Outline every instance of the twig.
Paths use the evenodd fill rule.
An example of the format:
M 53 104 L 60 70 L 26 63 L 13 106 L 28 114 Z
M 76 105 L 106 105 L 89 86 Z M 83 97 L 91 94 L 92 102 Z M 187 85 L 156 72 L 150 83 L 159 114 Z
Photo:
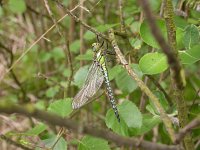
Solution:
M 200 126 L 200 117 L 198 117 L 192 121 L 178 132 L 176 135 L 176 140 L 175 141 L 177 144 L 181 142 L 181 141 L 186 135 L 187 134 L 193 129 L 193 128 L 198 127 Z
M 27 147 L 21 144 L 16 142 L 17 141 L 14 141 L 11 139 L 2 134 L 0 134 L 0 139 L 2 139 L 6 141 L 8 143 L 15 146 L 25 150 L 34 150 L 32 149 Z
M 165 97 L 171 106 L 173 104 L 171 98 L 167 93 L 163 87 L 161 86 L 159 82 L 152 77 L 153 76 L 148 75 L 148 77 L 155 85 L 161 92 L 164 92 L 162 93 L 166 96 Z
M 10 72 L 13 79 L 20 89 L 22 93 L 23 97 L 22 99 L 24 100 L 21 102 L 27 102 L 26 97 L 26 92 L 18 78 L 12 68 L 10 71 Z M 11 50 L 2 43 L 0 41 L 0 47 L 2 47 L 5 51 L 9 53 L 10 57 L 10 61 L 8 67 L 11 67 L 13 63 L 14 59 L 14 56 L 12 50 Z
M 109 41 L 107 37 L 105 36 L 107 35 L 102 34 L 104 33 L 99 32 L 94 28 L 90 26 L 84 22 L 79 18 L 73 14 L 70 10 L 66 9 L 65 8 L 66 13 L 74 19 L 74 20 L 82 25 L 87 29 L 99 36 L 107 41 Z
M 32 43 L 30 47 L 26 50 L 25 51 L 12 65 L 7 71 L 6 73 L 10 72 L 10 70 L 14 68 L 21 59 L 33 48 L 33 45 L 34 47 L 36 43 L 37 44 L 40 40 L 44 38 L 45 35 L 55 27 L 56 27 L 56 24 L 53 25 L 44 33 L 34 42 Z M 79 7 L 79 5 L 75 6 L 71 11 L 70 10 L 68 10 L 69 12 L 59 19 L 56 23 L 58 24 L 60 22 L 67 16 L 69 15 L 67 14 L 72 11 L 73 11 Z
M 46 0 L 44 0 L 45 6 L 53 22 L 56 26 L 56 28 L 61 38 L 65 39 L 64 40 L 65 45 L 64 50 L 66 52 L 66 56 L 68 59 L 67 58 L 68 62 L 68 63 L 71 73 L 70 71 L 70 76 L 68 80 L 69 81 L 67 87 L 67 89 L 68 87 L 67 92 L 69 92 L 68 90 L 70 89 L 72 77 L 73 77 L 73 69 L 72 64 L 71 53 L 69 49 L 69 43 L 68 41 L 62 33 L 59 26 L 58 26 L 56 21 L 54 17 L 52 12 L 51 11 L 50 6 L 49 8 L 48 1 Z M 64 94 L 64 98 L 66 95 L 67 94 Z M 66 92 L 65 90 L 64 92 Z
M 81 126 L 76 122 L 70 119 L 65 118 L 65 119 L 61 117 L 51 113 L 49 113 L 45 111 L 36 109 L 32 104 L 21 106 L 13 104 L 7 104 L 5 101 L 0 103 L 0 113 L 4 113 L 8 114 L 17 113 L 21 114 L 39 119 L 55 126 L 57 125 L 63 127 L 73 130 L 75 133 L 79 133 L 88 134 L 93 136 L 102 138 L 114 143 L 119 146 L 136 146 L 139 141 L 137 138 L 130 138 L 121 136 L 114 133 L 110 131 L 101 129 L 102 130 L 93 127 L 87 126 Z M 151 150 L 178 150 L 176 146 L 152 143 L 147 141 L 141 141 L 140 146 L 141 148 Z
M 80 55 L 83 55 L 84 53 L 84 37 L 83 39 L 84 32 L 84 28 L 81 24 L 80 26 L 80 34 L 79 32 L 80 38 Z M 82 8 L 80 8 L 80 18 L 83 22 L 84 18 L 84 12 Z M 82 6 L 83 8 L 84 4 L 84 0 L 80 0 L 80 6 Z M 80 60 L 80 66 L 83 66 L 84 65 L 84 61 L 82 60 Z
M 112 29 L 110 29 L 109 32 L 109 37 L 111 44 L 113 47 L 124 68 L 125 68 L 131 77 L 136 81 L 138 85 L 145 94 L 149 97 L 156 107 L 158 111 L 160 114 L 161 118 L 163 121 L 166 128 L 169 133 L 171 139 L 174 143 L 175 137 L 174 130 L 173 130 L 171 122 L 169 118 L 165 112 L 165 111 L 160 103 L 158 99 L 150 90 L 138 76 L 136 75 L 128 64 L 128 63 L 121 52 L 115 40 L 115 37 Z
M 70 75 L 68 79 L 68 83 L 67 88 L 68 94 L 69 94 L 71 86 L 71 82 L 73 77 L 74 71 L 72 63 L 72 57 L 69 44 L 69 41 L 67 41 L 67 46 L 66 44 L 67 48 L 66 46 L 67 52 L 66 50 L 67 53 L 68 63 L 71 73 L 70 71 Z
M 158 43 L 163 51 L 166 55 L 171 69 L 173 70 L 174 74 L 175 83 L 176 83 L 178 88 L 181 89 L 182 89 L 184 85 L 182 81 L 183 81 L 182 72 L 180 64 L 176 57 L 176 56 L 173 51 L 171 47 L 167 44 L 165 40 L 161 34 L 161 32 L 157 26 L 154 18 L 150 8 L 149 2 L 146 0 L 137 0 L 139 1 L 142 8 L 146 16 L 147 21 L 150 27 L 152 33 Z

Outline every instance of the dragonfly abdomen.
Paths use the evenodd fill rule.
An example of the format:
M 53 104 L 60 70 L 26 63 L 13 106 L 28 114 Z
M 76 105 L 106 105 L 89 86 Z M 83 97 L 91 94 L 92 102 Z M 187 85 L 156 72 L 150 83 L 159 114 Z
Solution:
M 105 66 L 102 65 L 101 68 L 102 68 L 102 72 L 104 77 L 104 79 L 106 86 L 107 91 L 110 102 L 112 106 L 112 108 L 114 111 L 115 115 L 120 123 L 120 119 L 117 107 L 116 108 L 115 98 L 114 98 L 112 89 L 110 83 L 108 76 L 107 70 Z

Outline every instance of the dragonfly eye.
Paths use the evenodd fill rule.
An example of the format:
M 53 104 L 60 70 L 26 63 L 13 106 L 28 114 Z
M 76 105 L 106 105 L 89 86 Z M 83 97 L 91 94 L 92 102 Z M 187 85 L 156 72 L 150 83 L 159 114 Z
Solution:
M 93 42 L 92 47 L 93 52 L 97 52 L 97 51 L 99 48 L 99 43 L 94 43 Z

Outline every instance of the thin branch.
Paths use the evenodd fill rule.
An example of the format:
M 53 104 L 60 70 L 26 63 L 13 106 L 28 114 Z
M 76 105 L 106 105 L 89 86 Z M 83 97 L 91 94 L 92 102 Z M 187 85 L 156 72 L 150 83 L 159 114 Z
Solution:
M 23 99 L 22 103 L 23 102 L 27 102 L 26 97 L 26 92 L 18 78 L 12 68 L 10 71 L 10 72 L 13 79 L 16 84 L 17 84 L 21 91 L 23 96 L 22 100 Z M 11 67 L 14 61 L 14 56 L 12 50 L 7 47 L 2 43 L 0 41 L 0 47 L 2 47 L 5 51 L 9 53 L 10 57 L 10 61 L 8 67 Z
M 58 126 L 67 128 L 72 130 L 76 133 L 80 133 L 92 135 L 93 136 L 102 138 L 114 143 L 119 146 L 134 146 L 136 147 L 138 142 L 140 141 L 136 138 L 130 138 L 118 135 L 110 131 L 106 130 L 98 129 L 93 127 L 87 126 L 81 126 L 76 122 L 72 120 L 65 118 L 63 118 L 54 114 L 46 112 L 46 111 L 36 109 L 32 104 L 21 106 L 4 102 L 0 102 L 0 113 L 4 113 L 8 114 L 17 113 L 31 117 L 33 117 L 39 119 L 55 126 L 58 125 Z M 171 145 L 158 144 L 146 141 L 141 141 L 140 146 L 142 149 L 155 150 L 178 150 L 177 146 Z
M 94 28 L 90 26 L 83 21 L 75 15 L 68 9 L 63 5 L 60 4 L 61 7 L 65 9 L 63 10 L 77 22 L 84 26 L 84 27 L 94 33 L 107 41 L 109 41 L 107 37 L 107 36 L 102 33 L 98 31 Z M 55 0 L 53 1 L 57 2 L 59 1 Z
M 72 77 L 73 77 L 73 68 L 72 64 L 71 53 L 69 47 L 69 43 L 68 41 L 61 31 L 60 27 L 58 25 L 48 4 L 48 1 L 46 0 L 44 0 L 45 6 L 53 22 L 56 26 L 56 28 L 60 36 L 60 37 L 64 39 L 64 45 L 65 43 L 64 51 L 66 54 L 67 59 L 68 57 L 67 61 L 68 59 L 68 64 L 71 72 L 70 73 L 70 77 L 69 75 L 68 82 L 69 80 L 67 87 L 67 92 L 69 93 L 68 89 L 69 90 L 70 89 Z M 64 94 L 64 98 L 66 95 L 67 94 Z
M 26 50 L 25 51 L 13 64 L 7 71 L 6 73 L 10 72 L 10 70 L 14 68 L 21 59 L 32 49 L 35 45 L 36 44 L 43 38 L 44 38 L 47 33 L 51 31 L 55 26 L 56 28 L 56 25 L 57 24 L 63 20 L 64 18 L 68 16 L 68 13 L 66 14 L 62 17 L 56 22 L 57 23 L 53 25 L 44 33 L 34 42 L 32 43 L 30 47 Z M 71 11 L 73 11 L 79 7 L 79 5 L 76 6 L 70 11 L 71 10 L 67 10 L 71 13 Z
M 70 73 L 68 80 L 68 85 L 67 86 L 68 90 L 67 88 L 68 94 L 69 96 L 70 91 L 69 93 L 71 86 L 72 79 L 73 77 L 74 71 L 72 63 L 72 57 L 69 44 L 69 41 L 67 41 L 67 48 L 66 46 L 67 52 L 68 64 L 71 72 Z
M 80 38 L 80 55 L 83 55 L 84 53 L 84 36 L 83 38 L 84 34 L 84 28 L 81 24 L 80 26 L 80 34 L 79 32 Z M 80 19 L 83 20 L 84 20 L 84 12 L 82 8 L 80 8 Z M 84 0 L 80 0 L 80 6 L 83 7 L 84 7 Z M 84 65 L 84 61 L 82 60 L 80 60 L 80 66 L 83 66 Z
M 180 64 L 173 51 L 169 44 L 167 44 L 164 38 L 161 34 L 161 32 L 157 26 L 155 20 L 151 11 L 150 6 L 148 0 L 137 0 L 139 1 L 142 8 L 146 17 L 148 23 L 150 27 L 151 31 L 157 42 L 160 46 L 164 53 L 166 54 L 170 68 L 172 69 L 174 73 L 174 77 L 175 83 L 179 89 L 182 89 L 184 85 L 182 81 L 183 81 L 182 72 L 182 70 Z
M 157 109 L 160 114 L 161 118 L 162 119 L 164 124 L 166 128 L 169 133 L 171 139 L 174 143 L 175 138 L 175 134 L 170 120 L 162 106 L 159 101 L 159 100 L 150 90 L 144 83 L 134 72 L 130 66 L 129 67 L 128 63 L 121 52 L 119 48 L 115 39 L 114 33 L 112 29 L 110 29 L 109 32 L 109 37 L 111 44 L 113 47 L 117 55 L 123 66 L 127 71 L 130 76 L 136 81 L 138 85 L 141 89 L 150 99 L 153 102 Z
M 200 117 L 198 117 L 192 121 L 178 132 L 176 135 L 176 140 L 175 141 L 176 143 L 180 143 L 181 141 L 186 135 L 187 134 L 190 132 L 191 132 L 192 129 L 200 126 Z
M 159 82 L 152 77 L 153 76 L 148 75 L 148 77 L 155 85 L 161 92 L 164 92 L 162 93 L 166 96 L 165 97 L 171 106 L 173 104 L 171 98 L 167 93 L 163 87 L 161 86 Z

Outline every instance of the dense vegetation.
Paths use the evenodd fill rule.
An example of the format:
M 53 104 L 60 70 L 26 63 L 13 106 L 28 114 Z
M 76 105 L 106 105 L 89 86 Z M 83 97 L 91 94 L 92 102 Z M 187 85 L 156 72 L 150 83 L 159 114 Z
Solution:
M 200 102 L 200 62 L 200 3 L 196 0 L 125 0 L 27 0 L 0 0 L 0 7 L 0 125 L 0 149 L 4 150 L 21 149 L 31 150 L 48 149 L 60 150 L 73 149 L 85 150 L 134 149 L 151 149 L 170 150 L 181 149 L 192 150 L 200 148 Z M 105 50 L 109 78 L 119 112 L 120 122 L 116 119 L 113 109 L 110 104 L 105 84 L 90 98 L 90 102 L 79 109 L 73 110 L 72 105 L 73 98 L 84 85 L 89 69 L 93 62 L 92 43 L 102 42 Z

